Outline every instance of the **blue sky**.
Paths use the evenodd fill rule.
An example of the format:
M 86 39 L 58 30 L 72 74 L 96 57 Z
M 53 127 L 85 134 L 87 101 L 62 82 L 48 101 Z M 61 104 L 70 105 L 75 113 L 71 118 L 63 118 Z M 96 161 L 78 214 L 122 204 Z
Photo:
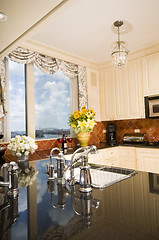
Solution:
M 9 77 L 10 81 L 9 85 L 10 91 L 10 107 L 11 127 L 11 131 L 17 131 L 19 130 L 24 131 L 25 129 L 25 83 L 24 70 L 24 66 L 23 64 L 19 64 L 12 61 L 9 61 Z
M 53 128 L 51 127 L 60 128 L 69 128 L 67 124 L 70 111 L 70 83 L 69 78 L 68 78 L 59 70 L 54 74 L 48 74 L 44 73 L 36 67 L 35 66 L 34 71 L 35 87 L 35 107 L 36 125 L 36 129 L 42 128 Z
M 36 129 L 47 128 L 69 128 L 68 124 L 67 124 L 70 111 L 70 89 L 69 91 L 70 85 L 69 80 L 59 69 L 54 75 L 44 73 L 35 66 L 34 74 L 35 84 L 35 111 Z M 11 120 L 11 131 L 25 130 L 25 88 L 24 69 L 24 65 L 9 61 L 9 67 L 10 89 L 10 100 Z

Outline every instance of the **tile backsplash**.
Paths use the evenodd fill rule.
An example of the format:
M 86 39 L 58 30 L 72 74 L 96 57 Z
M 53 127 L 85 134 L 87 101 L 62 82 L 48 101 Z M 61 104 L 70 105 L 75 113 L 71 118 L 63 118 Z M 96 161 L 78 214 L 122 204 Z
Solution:
M 105 142 L 106 140 L 106 134 L 103 133 L 103 130 L 106 129 L 107 125 L 110 124 L 115 124 L 116 126 L 116 134 L 117 142 L 118 144 L 122 144 L 122 140 L 125 133 L 134 133 L 135 128 L 136 129 L 140 129 L 140 133 L 147 133 L 148 141 L 151 142 L 155 141 L 159 141 L 159 119 L 132 119 L 130 120 L 120 120 L 112 121 L 98 122 L 93 131 L 93 133 L 91 133 L 89 144 L 92 144 L 96 142 Z
M 136 129 L 140 129 L 141 134 L 142 133 L 147 133 L 148 138 L 148 142 L 159 141 L 159 119 L 133 119 L 129 120 L 123 120 L 109 121 L 97 122 L 92 133 L 91 132 L 90 137 L 89 144 L 93 144 L 102 142 L 106 142 L 106 133 L 103 133 L 103 130 L 105 130 L 108 124 L 115 124 L 116 126 L 116 132 L 117 144 L 121 144 L 122 143 L 122 139 L 125 133 L 134 133 L 135 128 Z M 60 147 L 57 141 L 57 139 L 47 139 L 43 140 L 37 140 L 36 142 L 38 146 L 38 150 L 50 150 L 54 147 Z M 77 145 L 78 141 L 76 138 L 75 138 L 72 144 L 72 146 Z M 7 147 L 7 143 L 0 143 L 1 147 Z M 5 155 L 10 153 L 7 149 Z M 48 155 L 49 155 L 49 151 L 48 151 Z
M 134 133 L 135 128 L 136 129 L 140 129 L 140 133 L 147 133 L 148 141 L 151 142 L 155 141 L 159 141 L 159 119 L 133 119 L 129 120 L 119 120 L 111 122 L 104 122 L 106 127 L 108 123 L 109 124 L 112 123 L 116 125 L 116 131 L 117 143 L 120 144 L 122 143 L 122 139 L 125 133 Z

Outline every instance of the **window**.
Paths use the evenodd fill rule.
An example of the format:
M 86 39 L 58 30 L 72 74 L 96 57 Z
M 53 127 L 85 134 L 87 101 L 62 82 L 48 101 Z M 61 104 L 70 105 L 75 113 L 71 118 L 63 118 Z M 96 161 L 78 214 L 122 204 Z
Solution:
M 68 77 L 67 77 L 59 70 L 54 74 L 49 74 L 45 73 L 40 70 L 35 66 L 34 69 L 35 92 L 35 123 L 36 139 L 45 138 L 55 138 L 62 133 L 63 128 L 66 134 L 70 134 L 70 129 L 67 123 L 70 112 L 70 81 Z
M 15 62 L 11 61 L 9 61 L 9 84 L 10 104 L 10 121 L 11 133 L 11 137 L 13 137 L 16 135 L 25 135 L 26 133 L 26 122 L 25 103 L 25 65 L 23 64 L 19 64 Z
M 4 141 L 9 141 L 10 137 L 14 137 L 16 135 L 25 135 L 27 134 L 32 137 L 36 136 L 36 139 L 41 139 L 56 138 L 61 135 L 63 130 L 65 130 L 66 135 L 70 135 L 70 128 L 67 122 L 68 122 L 69 114 L 75 111 L 78 107 L 78 84 L 77 77 L 69 79 L 68 77 L 64 75 L 62 71 L 58 70 L 55 74 L 49 74 L 45 73 L 40 70 L 32 63 L 26 64 L 26 65 L 12 61 L 8 60 L 9 78 L 7 78 L 7 103 L 8 109 L 7 107 L 8 114 L 4 118 L 4 132 L 6 137 Z

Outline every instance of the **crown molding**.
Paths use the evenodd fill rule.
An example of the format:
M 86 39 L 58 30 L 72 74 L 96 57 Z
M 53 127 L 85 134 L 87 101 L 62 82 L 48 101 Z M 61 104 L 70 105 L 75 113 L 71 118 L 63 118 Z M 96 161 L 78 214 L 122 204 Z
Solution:
M 64 51 L 58 50 L 60 49 L 53 48 L 45 44 L 42 44 L 37 41 L 33 40 L 27 40 L 21 44 L 21 47 L 27 48 L 27 49 L 44 54 L 52 57 L 60 59 L 66 61 L 71 62 L 75 64 L 84 66 L 85 67 L 92 68 L 98 70 L 99 70 L 100 65 L 93 62 L 88 61 L 79 57 L 75 55 L 72 55 Z

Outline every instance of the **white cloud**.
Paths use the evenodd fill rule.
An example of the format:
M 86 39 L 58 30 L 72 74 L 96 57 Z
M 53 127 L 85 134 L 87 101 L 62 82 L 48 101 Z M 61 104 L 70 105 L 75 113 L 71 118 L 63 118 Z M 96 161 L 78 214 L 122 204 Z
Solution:
M 56 82 L 55 81 L 51 82 L 52 81 L 47 81 L 44 86 L 44 88 L 48 89 L 49 88 L 55 88 L 56 86 Z
M 13 85 L 11 81 L 9 83 L 9 90 L 12 91 L 13 89 Z
M 15 75 L 20 76 L 24 75 L 24 65 L 23 64 L 19 64 L 12 61 L 9 61 L 9 70 L 10 74 L 17 74 Z

